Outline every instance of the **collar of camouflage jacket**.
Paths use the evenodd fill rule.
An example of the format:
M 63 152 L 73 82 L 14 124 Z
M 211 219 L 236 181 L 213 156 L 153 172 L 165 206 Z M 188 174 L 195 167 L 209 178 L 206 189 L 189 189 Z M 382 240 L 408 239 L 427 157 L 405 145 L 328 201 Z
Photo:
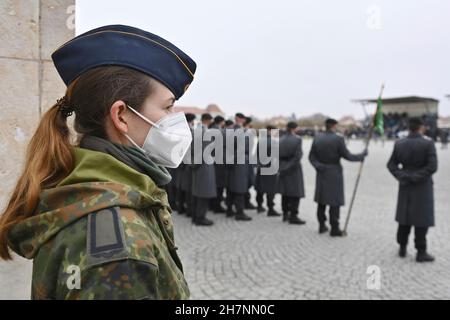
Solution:
M 13 227 L 8 234 L 8 244 L 17 254 L 30 259 L 34 257 L 41 246 L 57 234 L 60 230 L 92 212 L 114 206 L 118 206 L 139 209 L 154 207 L 164 207 L 171 212 L 166 193 L 163 189 L 157 187 L 148 175 L 143 174 L 126 165 L 109 154 L 76 147 L 74 147 L 75 161 L 75 169 L 54 188 L 46 189 L 41 192 L 39 198 L 39 203 L 36 209 L 36 213 Z
M 134 146 L 129 146 L 88 134 L 85 134 L 80 142 L 80 147 L 82 148 L 106 153 L 111 155 L 115 158 L 126 164 L 139 172 L 147 175 L 160 187 L 168 184 L 172 178 L 166 168 L 155 163 L 141 150 Z

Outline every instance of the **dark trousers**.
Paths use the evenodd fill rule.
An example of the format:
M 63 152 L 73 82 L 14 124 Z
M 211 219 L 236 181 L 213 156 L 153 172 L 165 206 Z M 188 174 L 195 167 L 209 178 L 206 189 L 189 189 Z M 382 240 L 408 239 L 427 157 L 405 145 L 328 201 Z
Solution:
M 193 197 L 194 203 L 194 209 L 195 207 L 194 213 L 191 220 L 196 221 L 201 220 L 205 218 L 208 210 L 209 206 L 210 199 L 208 198 Z
M 221 204 L 223 200 L 223 196 L 224 188 L 222 187 L 218 187 L 217 190 L 217 197 L 213 199 L 213 209 L 217 210 L 218 209 L 221 207 Z
M 177 190 L 174 184 L 173 183 L 169 183 L 169 184 L 165 186 L 165 188 L 167 195 L 169 203 L 172 209 L 176 209 L 177 207 Z
M 189 192 L 184 192 L 184 200 L 186 204 L 186 211 L 188 216 L 190 216 L 194 217 L 195 207 L 195 203 L 193 195 Z
M 340 208 L 339 206 L 330 206 L 329 209 L 330 224 L 332 228 L 339 228 L 339 224 Z M 326 205 L 320 204 L 318 204 L 317 211 L 317 218 L 320 225 L 324 225 L 327 219 L 325 212 L 326 210 Z
M 250 205 L 251 201 L 249 200 L 251 200 L 251 196 L 250 191 L 247 191 L 247 193 L 245 193 L 245 205 Z
M 186 208 L 186 192 L 180 189 L 177 189 L 177 206 L 178 210 L 185 210 Z
M 286 218 L 290 217 L 288 218 L 292 219 L 298 215 L 299 211 L 300 198 L 298 197 L 294 197 L 286 196 L 282 195 L 281 203 L 282 207 L 283 215 Z
M 244 212 L 245 202 L 245 193 L 241 193 L 229 192 L 227 189 L 227 195 L 226 202 L 228 211 L 232 210 L 232 206 L 234 205 L 237 213 L 242 213 Z
M 428 229 L 428 227 L 414 227 L 415 235 L 415 248 L 419 251 L 426 251 L 426 236 Z M 407 245 L 409 236 L 412 226 L 408 225 L 400 225 L 399 223 L 397 234 L 397 241 L 401 246 L 405 246 Z
M 226 203 L 227 209 L 228 211 L 232 211 L 233 201 L 233 193 L 227 189 L 226 194 L 225 205 Z
M 273 210 L 274 206 L 274 200 L 275 194 L 271 193 L 269 193 L 257 192 L 256 199 L 258 207 L 262 207 L 262 206 L 264 199 L 264 194 L 266 194 L 266 199 L 267 205 L 270 210 Z

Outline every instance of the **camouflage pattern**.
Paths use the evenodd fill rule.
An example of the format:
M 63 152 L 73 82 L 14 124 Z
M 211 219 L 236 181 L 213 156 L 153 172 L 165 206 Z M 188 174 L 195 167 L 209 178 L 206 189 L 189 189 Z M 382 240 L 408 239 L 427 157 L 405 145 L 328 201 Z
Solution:
M 170 208 L 165 191 L 157 187 L 149 177 L 138 172 L 107 154 L 75 147 L 76 165 L 70 177 L 56 187 L 42 191 L 36 214 L 17 225 L 10 231 L 8 240 L 11 248 L 20 255 L 33 260 L 32 299 L 189 299 L 189 289 L 183 274 L 182 265 L 176 251 Z M 137 185 L 121 183 L 117 181 L 98 181 L 109 175 L 104 170 L 127 171 L 126 181 L 146 180 L 144 184 Z M 77 272 L 73 271 L 74 265 L 79 271 L 79 287 L 72 285 Z M 103 164 L 95 170 L 90 170 L 94 161 L 98 161 Z M 92 177 L 88 183 L 87 175 Z

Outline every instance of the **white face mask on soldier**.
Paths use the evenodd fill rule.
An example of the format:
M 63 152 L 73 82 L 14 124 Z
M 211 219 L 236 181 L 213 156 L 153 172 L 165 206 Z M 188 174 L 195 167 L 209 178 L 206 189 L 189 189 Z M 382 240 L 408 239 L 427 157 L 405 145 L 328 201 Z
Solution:
M 171 113 L 163 117 L 155 123 L 145 117 L 130 106 L 127 105 L 134 113 L 152 126 L 147 134 L 146 138 L 142 147 L 141 147 L 125 133 L 124 134 L 131 143 L 142 151 L 152 160 L 157 164 L 165 167 L 174 168 L 178 167 L 182 161 L 192 141 L 192 137 L 190 129 L 185 116 L 183 112 Z

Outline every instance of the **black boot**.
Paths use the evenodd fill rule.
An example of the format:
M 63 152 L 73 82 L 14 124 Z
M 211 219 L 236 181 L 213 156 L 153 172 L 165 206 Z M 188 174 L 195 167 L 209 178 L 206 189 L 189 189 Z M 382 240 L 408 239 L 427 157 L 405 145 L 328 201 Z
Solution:
M 270 217 L 278 217 L 282 215 L 276 211 L 272 208 L 269 208 L 267 216 Z
M 339 228 L 339 226 L 332 226 L 330 233 L 330 236 L 335 237 L 342 237 L 343 235 L 342 229 L 341 231 Z
M 298 208 L 298 203 L 294 203 L 293 206 L 294 210 L 291 211 L 289 218 L 289 223 L 291 224 L 302 225 L 306 223 L 305 221 L 299 218 L 298 217 L 298 210 L 295 208 Z
M 258 205 L 257 209 L 257 213 L 264 213 L 265 212 L 265 208 L 261 205 Z
M 252 210 L 256 209 L 257 207 L 254 205 L 249 201 L 247 203 L 246 201 L 245 208 L 245 209 Z
M 284 222 L 289 220 L 289 213 L 287 212 L 283 212 L 282 216 L 283 215 L 282 221 Z
M 226 212 L 226 217 L 231 217 L 235 216 L 236 213 L 235 213 L 231 207 L 227 209 Z
M 235 218 L 237 220 L 244 221 L 248 221 L 252 220 L 252 218 L 244 213 L 245 212 L 241 211 L 236 213 Z
M 406 257 L 407 253 L 407 249 L 406 245 L 400 245 L 399 251 L 398 255 L 400 255 L 398 256 L 402 258 Z
M 324 224 L 320 224 L 319 227 L 319 234 L 322 234 L 328 231 L 329 230 L 327 226 Z
M 209 226 L 213 225 L 213 221 L 210 220 L 204 217 L 202 218 L 195 219 L 194 224 L 198 226 Z
M 435 260 L 435 258 L 431 255 L 426 252 L 421 250 L 417 252 L 416 261 L 419 262 L 431 262 Z
M 219 213 L 226 213 L 227 210 L 219 204 L 219 205 L 215 207 L 213 212 L 218 214 Z
M 289 224 L 291 224 L 302 225 L 306 223 L 305 221 L 300 219 L 296 214 L 291 214 L 290 218 L 289 219 Z

